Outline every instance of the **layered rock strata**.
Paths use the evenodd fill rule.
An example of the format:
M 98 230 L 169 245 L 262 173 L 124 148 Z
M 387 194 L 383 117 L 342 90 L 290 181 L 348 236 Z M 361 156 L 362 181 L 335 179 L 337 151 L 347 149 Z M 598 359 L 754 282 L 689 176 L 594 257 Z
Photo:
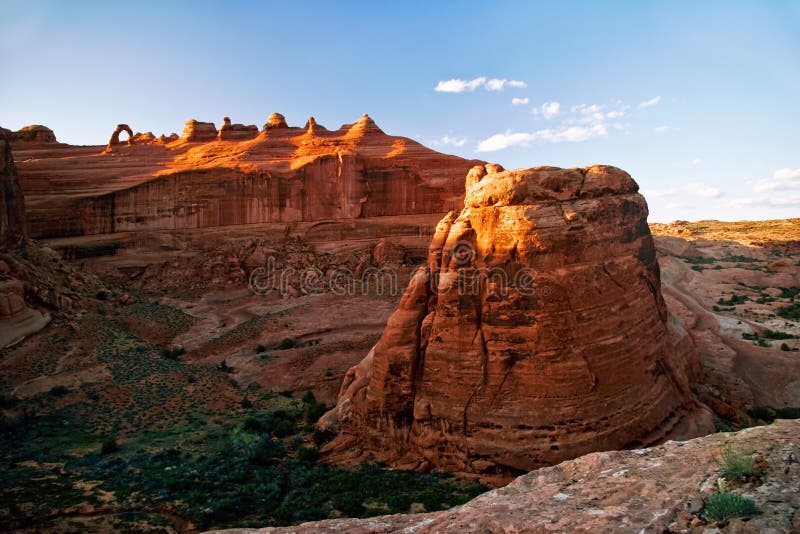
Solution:
M 346 462 L 379 460 L 403 467 L 423 469 L 434 467 L 450 470 L 506 475 L 551 464 L 589 452 L 647 445 L 671 437 L 691 437 L 713 430 L 709 412 L 698 404 L 689 388 L 689 376 L 698 365 L 685 334 L 671 323 L 662 296 L 653 241 L 646 222 L 647 206 L 630 175 L 613 167 L 593 166 L 582 169 L 537 168 L 507 172 L 494 165 L 470 170 L 463 210 L 442 219 L 432 240 L 426 266 L 417 271 L 378 343 L 366 358 L 346 375 L 337 406 L 323 418 L 320 425 L 341 432 L 324 450 L 329 460 Z
M 282 114 L 271 115 L 263 131 L 225 121 L 219 133 L 213 124 L 188 120 L 181 139 L 134 134 L 134 145 L 116 144 L 112 151 L 91 147 L 58 145 L 48 149 L 26 146 L 17 152 L 21 183 L 26 195 L 31 236 L 38 239 L 157 230 L 178 230 L 252 224 L 317 222 L 327 224 L 343 220 L 402 215 L 443 214 L 463 203 L 464 173 L 478 162 L 438 153 L 406 138 L 385 134 L 369 116 L 330 132 L 310 118 L 305 128 L 288 127 Z

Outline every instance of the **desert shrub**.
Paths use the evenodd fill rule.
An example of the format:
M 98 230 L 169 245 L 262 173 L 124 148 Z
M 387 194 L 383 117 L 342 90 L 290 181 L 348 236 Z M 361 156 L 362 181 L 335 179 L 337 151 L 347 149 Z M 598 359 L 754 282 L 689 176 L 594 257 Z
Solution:
M 785 342 L 780 345 L 780 350 L 783 351 L 791 351 L 791 347 L 786 343 Z
M 784 407 L 776 409 L 776 418 L 785 419 L 800 419 L 800 407 Z
M 751 500 L 730 492 L 721 492 L 710 496 L 705 503 L 704 512 L 706 517 L 713 521 L 723 521 L 732 518 L 746 516 L 754 513 L 756 509 L 755 503 Z
M 784 332 L 779 331 L 775 331 L 767 329 L 761 334 L 763 338 L 777 340 L 793 339 L 797 338 L 797 336 Z
M 173 348 L 165 347 L 160 350 L 160 354 L 162 358 L 173 360 L 177 360 L 180 356 L 186 353 L 185 348 L 181 347 L 175 347 Z
M 796 321 L 800 320 L 800 302 L 794 302 L 786 306 L 781 307 L 776 311 L 777 315 L 783 318 L 792 320 Z
M 735 450 L 732 444 L 728 444 L 722 449 L 718 461 L 723 470 L 726 478 L 732 480 L 744 480 L 751 476 L 753 472 L 753 461 L 752 454 L 740 453 Z
M 62 385 L 57 385 L 52 387 L 49 391 L 49 395 L 56 397 L 62 397 L 68 394 L 70 390 L 66 386 Z
M 733 306 L 737 305 L 742 304 L 747 301 L 750 300 L 748 296 L 744 295 L 740 295 L 733 293 L 729 299 L 720 298 L 717 303 L 723 306 Z
M 315 428 L 312 435 L 312 439 L 315 445 L 319 447 L 323 445 L 332 439 L 335 435 L 334 433 L 326 430 L 322 430 Z
M 263 353 L 267 351 L 267 347 L 261 344 L 260 344 L 255 348 L 255 352 L 259 354 Z
M 272 464 L 275 460 L 284 457 L 286 452 L 283 446 L 279 441 L 275 440 L 268 435 L 263 435 L 248 449 L 246 457 L 250 462 L 258 465 L 265 466 Z
M 276 350 L 285 350 L 294 348 L 298 346 L 300 342 L 294 338 L 285 338 L 279 342 L 275 347 Z
M 315 447 L 301 446 L 297 451 L 297 457 L 298 461 L 306 463 L 313 464 L 317 460 L 319 456 L 319 450 Z
M 253 403 L 247 397 L 243 397 L 240 403 L 242 408 L 245 409 L 249 409 L 253 407 Z
M 223 372 L 227 373 L 231 373 L 235 371 L 235 369 L 227 364 L 226 360 L 223 359 L 217 366 L 217 369 Z
M 754 407 L 747 410 L 747 413 L 751 418 L 764 421 L 770 423 L 775 419 L 776 413 L 772 408 L 760 406 L 758 407 Z
M 100 451 L 101 455 L 105 455 L 110 454 L 119 450 L 119 445 L 115 437 L 111 436 L 103 440 L 101 444 Z
M 19 405 L 20 399 L 12 395 L 8 396 L 0 393 L 0 408 L 5 409 L 11 409 Z
M 694 257 L 685 257 L 683 258 L 686 262 L 694 265 L 709 264 L 713 264 L 716 260 L 713 258 L 704 257 L 700 256 Z
M 800 295 L 800 287 L 790 287 L 788 288 L 784 287 L 779 288 L 781 291 L 780 298 L 793 299 L 799 295 Z
M 108 294 L 105 290 L 101 290 L 96 293 L 95 298 L 98 300 L 102 301 L 106 301 L 108 298 Z

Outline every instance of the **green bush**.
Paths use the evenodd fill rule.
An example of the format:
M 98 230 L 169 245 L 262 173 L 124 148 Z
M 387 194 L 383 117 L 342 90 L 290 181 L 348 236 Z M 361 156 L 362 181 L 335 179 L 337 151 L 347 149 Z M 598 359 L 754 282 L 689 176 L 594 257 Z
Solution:
M 64 385 L 57 385 L 52 387 L 49 391 L 50 395 L 57 397 L 62 397 L 69 393 L 70 390 Z
M 119 444 L 113 436 L 108 438 L 104 439 L 101 445 L 100 452 L 103 456 L 104 455 L 110 454 L 119 450 Z
M 285 338 L 274 348 L 277 350 L 284 350 L 291 349 L 296 347 L 300 344 L 296 339 L 292 338 Z
M 733 480 L 744 480 L 751 476 L 753 472 L 753 459 L 751 454 L 740 453 L 736 452 L 732 444 L 727 444 L 723 449 L 718 460 L 719 463 L 722 468 L 726 478 Z
M 741 304 L 751 299 L 744 295 L 740 295 L 733 293 L 729 299 L 720 298 L 717 303 L 723 306 L 733 306 Z
M 176 347 L 172 348 L 164 347 L 160 349 L 160 354 L 162 358 L 173 360 L 178 360 L 180 356 L 186 353 L 185 348 L 181 347 Z
M 797 336 L 788 333 L 766 329 L 761 335 L 767 339 L 780 340 L 791 339 L 795 339 Z
M 756 511 L 755 503 L 751 500 L 729 492 L 722 492 L 710 496 L 705 503 L 704 512 L 706 517 L 713 521 L 723 521 L 732 518 L 746 516 L 752 514 Z
M 800 302 L 793 302 L 787 306 L 781 307 L 777 309 L 777 315 L 783 318 L 792 320 L 796 321 L 800 320 Z

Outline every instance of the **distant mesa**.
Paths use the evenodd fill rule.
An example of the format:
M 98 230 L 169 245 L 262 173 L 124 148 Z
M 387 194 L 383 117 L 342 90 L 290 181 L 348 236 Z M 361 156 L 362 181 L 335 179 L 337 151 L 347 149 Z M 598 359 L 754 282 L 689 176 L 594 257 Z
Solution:
M 186 121 L 181 137 L 181 140 L 188 142 L 206 142 L 216 140 L 218 136 L 218 132 L 213 122 L 201 122 L 194 119 L 190 119 Z
M 258 135 L 259 131 L 257 125 L 232 124 L 229 117 L 223 117 L 223 123 L 219 131 L 218 138 L 220 140 L 242 140 L 253 139 Z
M 267 121 L 264 125 L 264 131 L 276 129 L 287 129 L 288 127 L 285 117 L 279 113 L 272 113 L 269 117 Z

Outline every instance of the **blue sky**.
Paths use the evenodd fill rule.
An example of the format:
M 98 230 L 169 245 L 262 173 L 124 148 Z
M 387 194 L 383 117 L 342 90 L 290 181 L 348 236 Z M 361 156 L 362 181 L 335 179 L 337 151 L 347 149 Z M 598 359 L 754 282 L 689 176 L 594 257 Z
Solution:
M 652 221 L 712 218 L 727 220 L 800 217 L 800 2 L 388 2 L 45 2 L 4 0 L 0 5 L 0 125 L 15 129 L 34 122 L 50 126 L 62 141 L 77 144 L 104 144 L 117 122 L 129 123 L 135 131 L 180 132 L 187 117 L 218 123 L 228 114 L 235 122 L 262 124 L 273 110 L 285 114 L 290 124 L 302 125 L 310 114 L 331 129 L 369 113 L 387 133 L 408 136 L 444 152 L 498 162 L 509 168 L 543 165 L 574 166 L 603 163 L 619 166 L 634 175 L 650 204 Z

